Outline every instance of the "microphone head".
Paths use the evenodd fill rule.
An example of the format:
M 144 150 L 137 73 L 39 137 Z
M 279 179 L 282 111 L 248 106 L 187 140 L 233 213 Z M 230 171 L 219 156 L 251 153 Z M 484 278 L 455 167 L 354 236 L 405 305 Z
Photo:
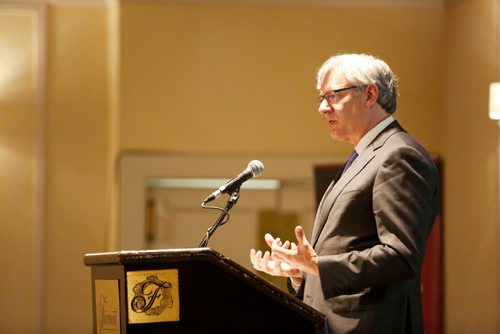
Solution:
M 251 160 L 247 167 L 248 168 L 251 170 L 253 176 L 256 177 L 260 176 L 263 172 L 264 170 L 264 166 L 262 162 L 258 160 Z

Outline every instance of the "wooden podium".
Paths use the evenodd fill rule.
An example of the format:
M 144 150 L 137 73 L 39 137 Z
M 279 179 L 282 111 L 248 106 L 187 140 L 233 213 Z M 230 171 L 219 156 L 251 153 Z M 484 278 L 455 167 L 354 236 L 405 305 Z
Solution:
M 85 254 L 84 263 L 91 267 L 93 303 L 93 334 L 175 333 L 253 333 L 327 333 L 326 317 L 291 295 L 281 290 L 252 272 L 210 248 L 193 248 L 144 251 L 125 251 L 105 253 Z

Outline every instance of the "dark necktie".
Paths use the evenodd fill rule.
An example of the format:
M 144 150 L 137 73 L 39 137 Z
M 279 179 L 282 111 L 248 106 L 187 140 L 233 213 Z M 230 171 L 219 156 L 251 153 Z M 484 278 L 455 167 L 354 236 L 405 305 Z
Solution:
M 353 161 L 357 158 L 358 154 L 355 150 L 354 150 L 349 157 L 345 166 L 342 173 L 343 175 L 351 165 Z

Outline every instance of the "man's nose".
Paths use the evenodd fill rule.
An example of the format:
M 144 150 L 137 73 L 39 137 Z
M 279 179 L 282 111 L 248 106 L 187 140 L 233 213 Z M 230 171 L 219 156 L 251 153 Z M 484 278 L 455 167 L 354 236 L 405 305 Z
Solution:
M 318 112 L 322 115 L 332 112 L 334 110 L 332 106 L 328 104 L 326 100 L 323 100 L 320 104 L 318 110 Z

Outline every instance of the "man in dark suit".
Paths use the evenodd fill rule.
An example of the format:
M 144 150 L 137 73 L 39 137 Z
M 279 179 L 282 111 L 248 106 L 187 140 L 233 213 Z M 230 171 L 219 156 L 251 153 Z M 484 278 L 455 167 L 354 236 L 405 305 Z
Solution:
M 343 173 L 336 177 L 325 193 L 318 209 L 310 243 L 300 225 L 295 228 L 297 242 L 283 241 L 266 233 L 265 239 L 271 251 L 250 250 L 250 258 L 254 268 L 272 275 L 289 277 L 290 289 L 306 303 L 328 316 L 330 333 L 423 333 L 423 327 L 420 282 L 420 270 L 428 237 L 438 210 L 440 194 L 438 172 L 429 154 L 393 118 L 397 99 L 396 77 L 385 62 L 372 56 L 361 54 L 344 54 L 331 57 L 320 68 L 317 75 L 317 87 L 320 91 L 318 112 L 325 117 L 333 139 L 353 143 L 355 150 Z

